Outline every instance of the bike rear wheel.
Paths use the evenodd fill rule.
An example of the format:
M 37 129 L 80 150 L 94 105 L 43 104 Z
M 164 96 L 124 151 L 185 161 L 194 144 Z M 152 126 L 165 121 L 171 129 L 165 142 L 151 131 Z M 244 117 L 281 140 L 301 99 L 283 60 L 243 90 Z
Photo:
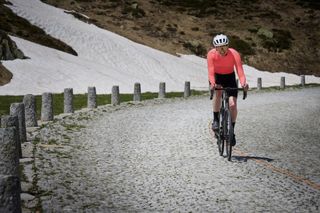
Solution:
M 226 150 L 228 161 L 231 161 L 232 151 L 232 143 L 234 131 L 232 124 L 231 114 L 229 109 L 227 110 L 226 111 L 226 118 L 225 118 L 227 122 L 226 123 L 227 130 L 226 134 L 227 132 L 226 143 Z

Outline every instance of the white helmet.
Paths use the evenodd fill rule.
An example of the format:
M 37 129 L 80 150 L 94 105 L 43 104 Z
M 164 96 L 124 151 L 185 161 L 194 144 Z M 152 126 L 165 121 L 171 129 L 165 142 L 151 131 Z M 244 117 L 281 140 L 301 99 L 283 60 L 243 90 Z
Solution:
M 228 45 L 229 41 L 226 35 L 222 34 L 218 34 L 220 35 L 216 35 L 213 39 L 213 45 L 216 47 L 227 45 Z

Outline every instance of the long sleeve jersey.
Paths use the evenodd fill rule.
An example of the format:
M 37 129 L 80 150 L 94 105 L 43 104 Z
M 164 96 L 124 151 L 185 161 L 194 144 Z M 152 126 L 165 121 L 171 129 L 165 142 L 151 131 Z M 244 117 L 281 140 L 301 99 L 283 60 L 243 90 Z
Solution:
M 212 85 L 216 84 L 215 83 L 215 73 L 220 74 L 230 74 L 234 71 L 234 67 L 236 67 L 236 70 L 242 87 L 246 84 L 246 78 L 242 66 L 240 54 L 235 50 L 231 48 L 228 48 L 227 54 L 225 56 L 221 56 L 217 50 L 215 49 L 210 50 L 207 55 L 208 73 L 208 77 L 211 84 Z

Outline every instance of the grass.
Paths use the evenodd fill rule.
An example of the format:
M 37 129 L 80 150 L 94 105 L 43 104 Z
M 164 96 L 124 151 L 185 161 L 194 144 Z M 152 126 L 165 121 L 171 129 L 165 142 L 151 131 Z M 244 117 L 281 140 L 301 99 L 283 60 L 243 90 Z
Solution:
M 23 101 L 23 96 L 0 96 L 0 116 L 5 115 L 10 115 L 10 105 L 13 103 L 18 103 Z M 53 94 L 53 108 L 54 116 L 63 113 L 64 109 L 64 93 L 58 94 Z M 74 110 L 79 110 L 87 107 L 87 94 L 76 94 L 73 98 L 73 102 Z M 99 106 L 104 105 L 111 104 L 111 97 L 110 93 L 105 95 L 97 95 L 97 105 Z M 40 119 L 41 115 L 41 95 L 35 96 L 36 102 L 36 109 L 37 119 Z M 158 97 L 158 93 L 145 92 L 141 94 L 142 101 L 143 100 L 153 99 Z M 127 102 L 132 101 L 134 95 L 130 94 L 120 94 L 120 98 L 121 102 Z M 167 99 L 168 98 L 183 97 L 183 92 L 171 92 L 166 94 Z M 208 91 L 199 91 L 191 90 L 192 95 L 200 95 L 205 93 Z
M 23 96 L 0 96 L 0 116 L 10 114 L 10 106 L 12 103 L 21 102 L 23 101 Z M 62 114 L 64 109 L 63 103 L 64 105 L 64 97 L 63 93 L 59 94 L 53 94 L 53 107 L 54 115 Z M 73 104 L 75 110 L 79 110 L 87 107 L 87 94 L 78 94 L 74 95 Z M 111 104 L 111 95 L 109 94 L 107 95 L 97 95 L 97 105 L 99 106 L 104 105 Z M 158 97 L 158 93 L 145 92 L 141 94 L 142 100 L 147 100 L 154 99 Z M 40 119 L 41 114 L 41 97 L 39 94 L 36 98 L 36 108 L 37 118 Z M 133 94 L 120 94 L 120 98 L 121 102 L 128 102 L 133 100 Z M 174 98 L 183 97 L 184 93 L 182 92 L 170 92 L 166 94 L 166 98 Z M 208 93 L 208 91 L 203 91 L 191 90 L 192 96 L 202 95 Z M 261 92 L 262 91 L 273 91 L 280 90 L 278 85 L 274 87 L 262 88 Z M 296 88 L 301 88 L 300 84 L 291 86 L 286 85 L 285 89 Z M 315 87 L 319 87 L 319 84 L 305 84 L 305 88 Z M 81 128 L 81 126 L 66 126 L 67 129 Z
M 253 89 L 249 91 L 249 93 L 254 92 L 270 92 L 285 91 L 296 90 L 304 88 L 309 88 L 320 87 L 320 84 L 312 83 L 308 84 L 304 84 L 306 85 L 303 87 L 300 85 L 287 85 L 286 84 L 285 89 L 280 89 L 280 86 L 276 86 L 261 88 L 263 89 L 259 90 L 256 88 Z

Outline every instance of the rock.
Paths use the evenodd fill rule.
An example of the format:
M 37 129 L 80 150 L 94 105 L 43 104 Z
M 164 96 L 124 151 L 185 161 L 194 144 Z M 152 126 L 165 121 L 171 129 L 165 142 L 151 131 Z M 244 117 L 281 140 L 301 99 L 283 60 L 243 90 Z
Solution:
M 18 49 L 16 43 L 13 41 L 11 39 L 4 31 L 0 30 L 0 60 L 7 60 L 22 59 L 26 58 L 21 50 Z
M 32 208 L 36 207 L 38 202 L 36 198 L 35 197 L 35 196 L 25 193 L 21 193 L 21 200 L 23 203 L 24 207 L 29 208 L 29 209 Z
M 30 192 L 33 187 L 34 186 L 30 183 L 21 181 L 21 192 Z

